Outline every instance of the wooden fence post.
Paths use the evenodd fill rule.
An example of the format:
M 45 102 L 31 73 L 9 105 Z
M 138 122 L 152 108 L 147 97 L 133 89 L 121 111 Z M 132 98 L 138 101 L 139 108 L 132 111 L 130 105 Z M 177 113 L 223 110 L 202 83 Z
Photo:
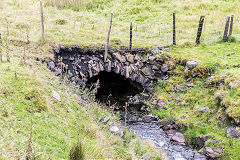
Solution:
M 176 45 L 176 26 L 175 13 L 173 13 L 173 45 Z
M 26 64 L 26 45 L 24 45 L 23 48 L 23 53 L 24 51 L 23 56 L 23 64 Z
M 106 45 L 105 48 L 104 61 L 105 63 L 107 61 L 108 51 L 110 36 L 110 35 L 112 24 L 113 13 L 111 13 L 110 19 L 110 23 L 107 35 Z
M 131 21 L 130 28 L 130 51 L 132 54 L 132 23 Z
M 228 39 L 228 42 L 231 42 L 232 40 L 233 24 L 234 15 L 232 15 L 231 18 L 230 27 Z
M 44 28 L 44 21 L 43 8 L 42 1 L 40 1 L 40 9 L 41 17 L 41 21 L 42 35 L 42 39 L 44 42 L 45 36 L 44 33 L 45 35 L 44 31 L 45 33 Z
M 126 129 L 127 116 L 127 110 L 128 104 L 129 103 L 125 102 L 125 121 L 124 119 L 125 123 L 125 127 Z
M 199 21 L 199 25 L 196 39 L 196 44 L 200 44 L 200 40 L 202 32 L 204 20 L 205 16 L 201 16 Z
M 230 18 L 231 17 L 227 16 L 226 21 L 224 34 L 223 39 L 224 42 L 226 42 L 228 37 L 228 31 Z
M 2 63 L 2 43 L 1 32 L 0 35 L 0 60 Z

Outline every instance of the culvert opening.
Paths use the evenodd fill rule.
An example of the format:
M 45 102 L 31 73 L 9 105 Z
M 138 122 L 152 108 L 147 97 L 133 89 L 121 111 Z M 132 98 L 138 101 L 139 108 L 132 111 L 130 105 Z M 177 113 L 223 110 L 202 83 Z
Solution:
M 97 83 L 98 80 L 98 88 L 96 94 L 96 99 L 105 104 L 120 107 L 125 105 L 125 102 L 128 102 L 129 98 L 136 95 L 137 94 L 141 93 L 143 90 L 140 85 L 130 81 L 130 80 L 125 78 L 124 76 L 117 74 L 113 72 L 102 71 L 97 75 L 89 79 L 88 80 L 86 84 L 89 87 L 94 86 L 92 85 Z

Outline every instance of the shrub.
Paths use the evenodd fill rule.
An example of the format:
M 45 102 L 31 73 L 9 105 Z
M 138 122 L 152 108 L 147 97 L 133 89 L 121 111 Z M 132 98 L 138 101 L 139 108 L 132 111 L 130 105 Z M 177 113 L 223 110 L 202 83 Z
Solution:
M 56 24 L 60 25 L 64 25 L 68 22 L 66 20 L 62 19 L 57 19 L 55 22 Z
M 70 151 L 69 158 L 71 160 L 84 160 L 85 158 L 84 146 L 83 145 L 81 141 L 79 139 L 76 144 L 73 145 Z
M 43 94 L 41 94 L 40 90 L 36 88 L 35 88 L 28 90 L 25 96 L 25 99 L 31 101 L 27 103 L 27 107 L 26 110 L 32 113 L 33 112 L 37 112 L 46 111 L 47 109 L 46 100 L 43 96 Z

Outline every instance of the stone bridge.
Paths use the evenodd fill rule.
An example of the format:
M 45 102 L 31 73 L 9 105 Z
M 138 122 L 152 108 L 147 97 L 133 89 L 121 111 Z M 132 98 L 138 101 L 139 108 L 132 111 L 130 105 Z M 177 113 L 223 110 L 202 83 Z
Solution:
M 55 60 L 59 62 L 61 58 L 64 65 L 71 73 L 73 78 L 77 79 L 78 83 L 82 84 L 87 82 L 91 78 L 98 75 L 102 71 L 111 72 L 122 75 L 124 79 L 128 80 L 136 86 L 148 89 L 152 81 L 159 79 L 167 79 L 168 75 L 167 73 L 169 69 L 168 65 L 165 62 L 170 58 L 162 55 L 160 48 L 138 48 L 131 51 L 125 50 L 119 50 L 115 48 L 111 48 L 109 52 L 110 54 L 106 62 L 103 61 L 104 47 L 95 47 L 73 46 L 58 46 L 54 48 L 55 56 Z M 54 69 L 56 74 L 60 74 L 59 71 L 59 67 L 58 69 Z M 60 64 L 58 63 L 58 67 Z

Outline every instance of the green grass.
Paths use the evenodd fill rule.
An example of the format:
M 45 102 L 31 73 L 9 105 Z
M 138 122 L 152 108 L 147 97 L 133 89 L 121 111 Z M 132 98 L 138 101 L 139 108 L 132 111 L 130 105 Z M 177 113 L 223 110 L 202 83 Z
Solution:
M 26 56 L 26 64 L 22 64 L 23 52 L 23 48 L 9 43 L 9 48 L 10 62 L 0 62 L 0 121 L 1 127 L 0 136 L 2 140 L 0 143 L 1 158 L 6 159 L 25 159 L 29 141 L 29 136 L 32 129 L 32 141 L 31 145 L 33 149 L 32 158 L 49 159 L 70 159 L 80 153 L 87 159 L 105 159 L 117 157 L 123 159 L 126 157 L 139 159 L 140 155 L 136 154 L 132 146 L 137 142 L 137 138 L 131 133 L 125 130 L 123 139 L 114 135 L 109 132 L 109 125 L 103 125 L 98 121 L 104 116 L 108 116 L 111 114 L 103 107 L 93 101 L 93 97 L 89 97 L 90 94 L 86 91 L 67 83 L 61 84 L 59 79 L 53 75 L 53 73 L 47 69 L 46 65 L 34 60 L 34 57 L 44 57 L 48 59 L 52 56 L 48 51 L 49 47 L 47 45 L 40 47 L 34 44 L 27 45 Z M 141 146 L 147 148 L 145 151 L 151 153 L 154 157 L 161 156 L 160 152 L 155 151 L 154 147 L 141 143 Z M 52 97 L 53 90 L 59 93 L 61 97 L 61 103 Z M 6 48 L 3 47 L 3 55 L 6 56 Z M 113 117 L 111 121 L 118 121 Z M 81 105 L 77 104 L 81 101 Z
M 202 14 L 206 16 L 205 25 L 203 30 L 202 41 L 207 44 L 217 42 L 223 35 L 224 23 L 227 15 L 235 14 L 234 32 L 233 36 L 238 40 L 240 36 L 239 27 L 239 0 L 235 1 L 231 0 L 227 1 L 223 0 L 219 1 L 215 0 L 210 1 L 200 0 L 185 1 L 179 0 L 158 1 L 152 0 L 109 0 L 105 1 L 101 0 L 89 0 L 85 1 L 81 0 L 72 1 L 64 0 L 44 0 L 45 26 L 46 36 L 49 41 L 64 44 L 83 44 L 88 45 L 105 44 L 106 36 L 109 23 L 110 14 L 112 11 L 114 15 L 111 35 L 111 39 L 116 39 L 120 41 L 122 45 L 129 45 L 129 28 L 130 22 L 133 22 L 133 46 L 160 46 L 172 44 L 172 13 L 176 12 L 177 44 L 183 44 L 186 42 L 195 42 L 199 18 Z M 1 11 L 2 23 L 5 24 L 5 17 L 9 21 L 10 35 L 19 37 L 19 31 L 14 30 L 19 22 L 25 26 L 30 26 L 30 39 L 36 42 L 40 39 L 41 35 L 39 8 L 39 0 L 13 0 L 7 1 L 1 1 Z M 55 25 L 58 19 L 66 20 L 68 23 L 61 25 Z M 6 25 L 1 25 L 1 32 L 6 32 Z
M 239 160 L 239 149 L 240 143 L 239 139 L 229 138 L 227 137 L 226 128 L 230 126 L 230 121 L 229 116 L 237 121 L 239 120 L 239 106 L 238 101 L 240 93 L 239 86 L 235 87 L 230 90 L 227 86 L 227 84 L 222 85 L 221 89 L 217 89 L 215 85 L 207 88 L 203 87 L 203 84 L 206 78 L 194 78 L 190 83 L 194 83 L 193 89 L 187 90 L 185 89 L 181 91 L 174 91 L 175 86 L 178 84 L 182 86 L 185 86 L 187 82 L 185 80 L 183 71 L 185 67 L 177 66 L 174 73 L 181 73 L 183 74 L 171 76 L 165 83 L 165 85 L 163 86 L 159 84 L 156 87 L 156 94 L 159 99 L 163 99 L 165 103 L 166 110 L 153 110 L 153 113 L 157 115 L 161 118 L 166 118 L 170 120 L 174 118 L 181 127 L 181 131 L 186 134 L 187 142 L 190 144 L 197 144 L 196 138 L 199 136 L 210 136 L 211 138 L 204 144 L 199 144 L 198 150 L 205 146 L 208 146 L 214 149 L 220 148 L 224 148 L 221 159 L 230 159 L 228 158 Z M 210 111 L 209 113 L 199 114 L 198 109 L 202 107 L 209 107 Z M 174 101 L 168 101 L 174 99 L 182 94 L 184 95 L 179 103 L 174 103 Z M 222 76 L 226 76 L 224 72 L 223 74 L 216 73 L 214 75 L 217 79 Z M 172 94 L 166 91 L 164 86 L 167 86 L 172 86 L 170 91 Z M 226 81 L 236 79 L 232 76 L 227 76 Z M 212 143 L 212 140 L 221 140 L 221 143 Z M 219 101 L 217 97 L 221 98 Z M 193 51 L 195 50 L 193 47 Z

